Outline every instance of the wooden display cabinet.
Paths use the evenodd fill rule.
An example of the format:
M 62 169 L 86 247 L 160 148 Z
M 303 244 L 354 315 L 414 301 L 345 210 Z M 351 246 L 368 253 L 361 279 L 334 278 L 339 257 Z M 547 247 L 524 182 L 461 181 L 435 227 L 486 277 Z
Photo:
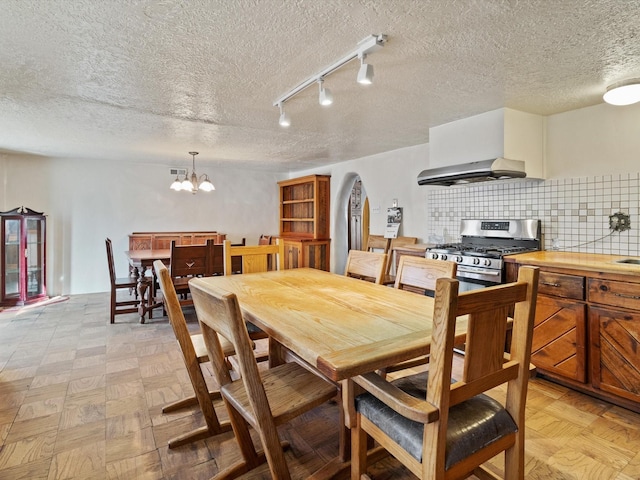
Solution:
M 43 213 L 37 212 L 25 207 L 20 207 L 7 212 L 0 212 L 1 223 L 0 230 L 2 241 L 0 268 L 1 279 L 0 306 L 22 306 L 46 299 L 46 219 Z
M 285 268 L 311 267 L 329 271 L 330 259 L 330 175 L 310 175 L 308 176 L 278 182 L 280 193 L 280 208 L 279 223 L 280 237 L 285 243 Z

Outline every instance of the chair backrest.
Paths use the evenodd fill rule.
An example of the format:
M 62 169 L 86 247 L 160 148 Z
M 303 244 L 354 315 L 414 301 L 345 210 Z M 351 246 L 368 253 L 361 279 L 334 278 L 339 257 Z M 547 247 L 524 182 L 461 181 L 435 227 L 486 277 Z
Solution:
M 207 423 L 218 421 L 209 394 L 209 390 L 200 368 L 198 359 L 184 315 L 169 271 L 161 260 L 155 260 L 154 265 L 154 270 L 158 278 L 159 285 L 164 298 L 164 304 L 171 325 L 181 350 L 183 357 L 196 397 Z M 228 370 L 223 360 L 221 367 L 229 375 Z
M 368 237 L 366 251 L 372 252 L 373 251 L 378 251 L 382 250 L 383 253 L 388 253 L 390 248 L 391 240 L 390 238 L 386 238 L 381 235 L 371 235 L 371 233 Z
M 438 278 L 455 278 L 458 265 L 454 262 L 430 259 L 408 255 L 404 255 L 400 257 L 394 286 L 398 289 L 405 289 L 415 291 L 419 290 L 423 295 L 427 291 L 434 292 L 436 287 L 436 282 Z
M 171 242 L 170 251 L 170 274 L 172 279 L 183 277 L 189 277 L 206 276 L 208 273 L 209 262 L 208 253 L 211 244 L 209 239 L 206 245 L 177 245 L 175 241 Z
M 109 237 L 105 239 L 108 264 L 109 270 L 110 280 L 112 289 L 116 282 L 116 275 L 113 255 L 113 251 L 112 242 Z
M 270 236 L 260 235 L 259 242 L 258 240 L 258 245 L 270 245 L 272 242 L 272 236 Z
M 409 245 L 415 245 L 417 242 L 417 237 L 400 236 L 395 238 L 391 239 L 389 252 L 389 256 L 386 268 L 386 274 L 388 275 L 390 272 L 392 263 L 396 257 L 396 252 L 395 254 L 394 248 Z M 397 259 L 396 262 L 397 265 Z
M 233 257 L 241 257 L 242 273 L 252 273 L 269 271 L 270 265 L 275 265 L 275 270 L 284 270 L 284 242 L 277 240 L 275 245 L 239 246 L 232 245 L 227 239 L 224 243 L 224 266 L 225 276 L 234 273 L 233 264 Z
M 437 279 L 427 393 L 426 400 L 439 409 L 439 421 L 425 425 L 423 453 L 423 464 L 428 465 L 423 471 L 433 471 L 444 464 L 449 408 L 500 385 L 507 383 L 505 407 L 517 426 L 520 437 L 515 443 L 523 455 L 525 405 L 530 369 L 530 360 L 538 277 L 538 269 L 534 267 L 521 267 L 517 282 L 458 294 L 458 281 L 444 278 Z M 468 314 L 468 325 L 462 378 L 451 384 L 452 365 L 456 318 Z M 509 355 L 505 356 L 505 344 L 510 311 L 513 311 L 512 336 Z M 520 460 L 524 462 L 524 454 Z
M 208 260 L 209 264 L 208 269 L 208 275 L 211 276 L 224 275 L 224 248 L 223 244 L 219 244 L 210 243 L 208 246 Z
M 349 252 L 344 275 L 358 278 L 369 279 L 376 283 L 380 284 L 383 278 L 388 255 L 380 252 L 371 252 L 352 249 Z

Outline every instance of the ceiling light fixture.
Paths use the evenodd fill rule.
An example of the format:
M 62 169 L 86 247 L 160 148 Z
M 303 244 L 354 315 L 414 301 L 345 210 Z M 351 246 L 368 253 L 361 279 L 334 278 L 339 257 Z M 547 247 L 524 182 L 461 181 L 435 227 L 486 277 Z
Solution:
M 328 88 L 323 88 L 322 83 L 325 77 L 331 74 L 349 62 L 357 58 L 361 59 L 361 64 L 357 79 L 358 83 L 365 84 L 370 84 L 373 80 L 373 66 L 363 62 L 366 56 L 382 48 L 387 41 L 387 37 L 383 34 L 377 35 L 370 35 L 359 42 L 356 49 L 344 57 L 315 75 L 310 77 L 288 92 L 283 95 L 272 104 L 280 109 L 280 117 L 279 124 L 284 127 L 290 126 L 290 118 L 284 113 L 283 109 L 284 103 L 299 93 L 315 83 L 319 83 L 320 87 L 319 102 L 323 105 L 327 105 L 333 102 L 333 96 Z
M 604 101 L 612 105 L 620 106 L 629 105 L 640 102 L 640 78 L 627 80 L 612 85 L 608 87 L 606 92 L 603 96 Z
M 319 89 L 319 104 L 323 106 L 330 106 L 333 102 L 333 95 L 330 89 L 324 87 L 323 84 L 324 81 L 321 77 L 318 81 Z
M 369 85 L 373 83 L 373 75 L 374 77 L 373 65 L 365 63 L 366 54 L 363 53 L 362 55 L 359 55 L 361 65 L 357 77 L 357 83 L 364 85 Z
M 207 174 L 199 175 L 195 171 L 195 157 L 200 152 L 189 152 L 192 157 L 192 172 L 189 177 L 188 170 L 185 173 L 184 179 L 180 181 L 177 175 L 173 183 L 171 184 L 170 189 L 177 191 L 188 191 L 194 194 L 200 190 L 207 192 L 215 190 L 214 186 L 209 179 Z M 199 182 L 204 176 L 203 180 Z
M 279 103 L 278 106 L 280 111 L 279 124 L 280 126 L 285 127 L 286 127 L 290 126 L 291 122 L 290 117 L 284 111 L 282 103 Z

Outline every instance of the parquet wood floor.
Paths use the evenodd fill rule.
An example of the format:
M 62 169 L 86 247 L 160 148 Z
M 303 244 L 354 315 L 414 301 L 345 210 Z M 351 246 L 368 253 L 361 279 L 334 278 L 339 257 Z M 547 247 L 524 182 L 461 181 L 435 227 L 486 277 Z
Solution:
M 0 312 L 0 480 L 27 479 L 31 480 L 96 479 L 194 480 L 207 479 L 234 461 L 238 454 L 232 432 L 171 450 L 167 446 L 167 438 L 204 424 L 195 408 L 166 415 L 161 413 L 161 406 L 189 395 L 191 388 L 173 333 L 166 318 L 155 318 L 141 326 L 135 314 L 117 316 L 115 325 L 109 325 L 107 293 L 73 296 L 67 301 L 50 305 Z M 640 480 L 640 415 L 535 378 L 531 383 L 527 414 L 526 479 Z M 338 411 L 336 405 L 327 404 L 283 427 L 280 434 L 293 445 L 286 456 L 294 478 L 305 478 L 337 453 L 337 431 Z M 372 471 L 374 480 L 414 478 L 391 457 L 378 463 Z M 265 467 L 242 478 L 270 479 Z M 197 330 L 197 322 L 191 312 L 189 319 L 190 328 Z M 226 418 L 222 405 L 216 405 L 221 417 Z

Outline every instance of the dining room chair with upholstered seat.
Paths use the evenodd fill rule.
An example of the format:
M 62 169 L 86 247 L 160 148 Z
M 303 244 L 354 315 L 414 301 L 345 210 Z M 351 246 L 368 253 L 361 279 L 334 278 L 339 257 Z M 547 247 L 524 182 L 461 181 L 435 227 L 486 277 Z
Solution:
M 200 289 L 194 289 L 192 293 L 195 307 L 209 354 L 231 422 L 243 459 L 219 472 L 212 480 L 237 478 L 267 461 L 273 479 L 290 480 L 290 474 L 277 427 L 336 397 L 338 393 L 336 386 L 315 374 L 296 362 L 285 363 L 268 369 L 258 369 L 258 364 L 249 343 L 247 328 L 236 295 L 222 291 L 204 292 Z M 235 350 L 240 372 L 240 379 L 233 381 L 224 365 L 224 354 L 220 341 L 223 337 L 231 342 Z M 258 433 L 264 452 L 257 451 L 251 437 L 250 426 Z
M 110 282 L 110 324 L 115 323 L 115 316 L 120 314 L 137 313 L 139 303 L 137 290 L 138 280 L 135 276 L 123 277 L 117 277 L 115 267 L 112 242 L 110 238 L 106 238 L 106 250 L 108 263 Z M 118 300 L 117 296 L 117 292 L 125 289 L 134 294 L 134 299 Z
M 504 451 L 503 479 L 524 480 L 525 407 L 530 370 L 530 361 L 538 277 L 538 268 L 521 266 L 517 282 L 462 293 L 458 293 L 459 283 L 456 279 L 441 278 L 437 280 L 430 351 L 430 371 L 396 379 L 390 382 L 373 372 L 352 379 L 366 391 L 355 398 L 356 426 L 352 431 L 352 478 L 359 479 L 367 472 L 367 450 L 370 436 L 420 479 L 461 479 L 473 474 L 483 479 L 500 478 L 483 464 Z M 461 378 L 452 379 L 456 319 L 461 316 L 467 317 L 466 350 Z M 510 311 L 513 311 L 512 336 L 509 353 L 504 353 Z M 501 393 L 489 395 L 485 392 L 500 386 L 507 386 Z
M 381 284 L 384 275 L 388 254 L 380 252 L 373 252 L 351 249 L 348 254 L 347 262 L 345 268 L 345 276 L 353 277 L 364 280 L 371 281 L 374 283 Z
M 194 391 L 194 395 L 165 406 L 162 410 L 163 413 L 169 413 L 179 409 L 198 404 L 202 412 L 206 425 L 189 432 L 183 433 L 173 438 L 168 441 L 169 448 L 174 448 L 182 445 L 227 431 L 231 429 L 229 422 L 221 423 L 215 411 L 212 401 L 221 398 L 219 391 L 210 392 L 203 374 L 201 364 L 209 361 L 208 353 L 201 333 L 190 334 L 178 296 L 168 269 L 161 260 L 154 261 L 154 267 L 163 296 L 165 308 L 181 351 L 184 362 Z M 234 354 L 233 346 L 227 341 L 221 338 L 221 347 L 225 359 Z M 230 368 L 229 362 L 225 362 L 225 368 Z

